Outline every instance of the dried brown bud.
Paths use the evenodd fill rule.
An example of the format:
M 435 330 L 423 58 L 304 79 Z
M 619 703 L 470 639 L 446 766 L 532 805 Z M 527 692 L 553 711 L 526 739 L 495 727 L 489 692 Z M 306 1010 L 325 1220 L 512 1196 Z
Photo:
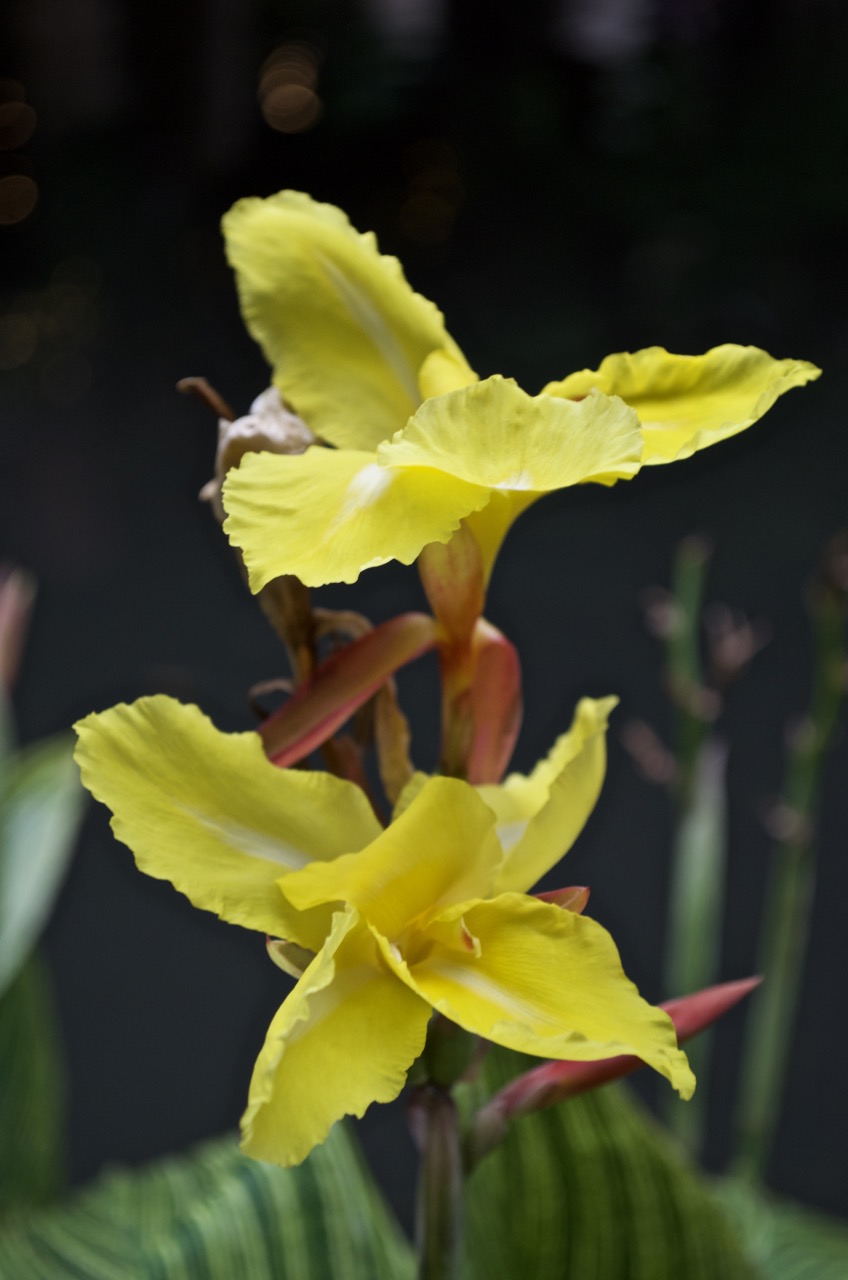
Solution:
M 211 503 L 219 521 L 223 521 L 224 513 L 221 501 L 221 486 L 228 470 L 237 465 L 246 452 L 270 452 L 280 454 L 300 454 L 316 442 L 316 438 L 306 424 L 286 407 L 277 388 L 271 386 L 252 403 L 249 414 L 231 421 L 223 417 L 219 419 L 219 431 L 214 478 L 205 485 L 200 494 L 201 499 Z
M 639 720 L 631 720 L 624 725 L 621 732 L 621 740 L 643 777 L 651 783 L 662 785 L 670 785 L 677 777 L 677 763 L 674 756 L 662 742 L 654 730 L 646 722 Z
M 715 687 L 723 690 L 740 676 L 752 659 L 770 640 L 770 630 L 767 624 L 761 620 L 750 620 L 742 613 L 733 611 L 725 604 L 713 604 L 707 608 L 704 615 L 710 676 Z
M 811 819 L 784 802 L 780 801 L 774 803 L 763 812 L 762 817 L 763 824 L 769 835 L 775 840 L 781 843 L 796 843 L 808 841 L 812 837 L 813 825 Z
M 710 724 L 717 720 L 722 710 L 722 699 L 720 694 L 714 689 L 685 680 L 676 680 L 672 672 L 667 672 L 665 682 L 668 693 L 675 705 L 688 715 L 692 716 L 706 724 Z
M 650 633 L 663 641 L 679 633 L 683 620 L 682 612 L 673 595 L 665 587 L 653 586 L 641 592 L 640 601 L 644 612 L 646 625 Z

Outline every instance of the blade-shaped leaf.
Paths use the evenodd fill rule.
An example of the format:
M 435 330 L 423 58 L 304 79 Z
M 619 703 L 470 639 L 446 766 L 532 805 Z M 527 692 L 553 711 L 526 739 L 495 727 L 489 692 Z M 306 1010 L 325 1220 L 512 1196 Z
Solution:
M 475 664 L 470 693 L 471 712 L 474 730 L 467 766 L 467 780 L 476 785 L 499 782 L 511 758 L 519 732 L 523 713 L 521 669 L 517 650 L 500 631 L 481 618 L 476 625 L 474 642 Z
M 438 637 L 438 624 L 426 614 L 407 613 L 383 623 L 338 651 L 321 663 L 283 706 L 264 721 L 260 729 L 266 753 L 275 764 L 285 767 L 302 759 L 328 738 L 391 677 L 396 670 L 434 647 Z
M 0 1189 L 0 1216 L 14 1205 L 41 1203 L 58 1193 L 64 1174 L 64 1080 L 63 1065 L 50 987 L 38 954 L 31 955 L 0 999 Z
M 281 1280 L 410 1280 L 413 1273 L 412 1254 L 371 1181 L 349 1131 L 341 1124 L 301 1167 L 286 1170 L 247 1159 L 230 1138 L 210 1142 L 189 1155 L 160 1161 L 140 1170 L 109 1173 L 61 1207 L 19 1215 L 0 1226 L 0 1275 L 22 1280 L 202 1280 Z
M 468 1273 L 470 1280 L 532 1276 L 534 1280 L 561 1280 L 565 1276 L 588 1280 L 750 1280 L 756 1275 L 744 1256 L 732 1228 L 704 1184 L 659 1129 L 624 1091 L 606 1088 L 521 1119 L 512 1125 L 503 1143 L 476 1168 L 467 1185 Z M 495 1048 L 488 1054 L 480 1080 L 469 1086 L 464 1105 L 475 1106 L 530 1064 L 526 1058 Z
M 72 756 L 72 742 L 64 736 L 31 745 L 7 762 L 0 830 L 0 995 L 5 990 L 35 944 L 51 908 L 72 851 L 85 797 Z
M 750 1256 L 765 1280 L 844 1280 L 848 1273 L 848 1224 L 784 1199 L 780 1199 L 739 1180 L 727 1179 L 716 1185 L 719 1200 L 735 1223 Z

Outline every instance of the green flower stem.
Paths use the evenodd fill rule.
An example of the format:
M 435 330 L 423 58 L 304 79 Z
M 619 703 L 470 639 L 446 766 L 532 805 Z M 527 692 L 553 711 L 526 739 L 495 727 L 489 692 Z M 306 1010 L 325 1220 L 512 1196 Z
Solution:
M 844 693 L 845 637 L 843 607 L 838 594 L 824 588 L 812 602 L 816 652 L 814 686 L 809 714 L 790 742 L 785 785 L 778 818 L 784 832 L 776 844 L 767 891 L 758 968 L 766 979 L 751 1012 L 737 1115 L 737 1148 L 734 1172 L 752 1181 L 762 1181 L 778 1121 L 806 950 L 815 878 L 815 820 L 826 752 L 836 725 Z
M 677 711 L 675 730 L 675 751 L 678 769 L 677 790 L 681 810 L 685 810 L 694 789 L 699 753 L 708 728 L 701 704 L 704 682 L 700 648 L 700 623 L 709 554 L 707 545 L 699 537 L 690 537 L 683 540 L 677 548 L 673 572 L 672 592 L 674 613 L 667 640 L 667 669 L 671 696 Z
M 416 1217 L 416 1245 L 418 1257 L 418 1280 L 459 1280 L 462 1254 L 464 1217 L 463 1163 L 458 1113 L 450 1093 L 439 1085 L 427 1084 L 418 1087 L 413 1093 L 410 1106 L 411 1126 L 421 1151 Z
M 726 804 L 725 773 L 727 753 L 725 743 L 711 735 L 703 743 L 696 762 L 693 791 L 679 809 L 674 846 L 665 983 L 665 992 L 673 997 L 690 994 L 714 984 L 719 967 L 726 866 Z M 711 1057 L 712 1031 L 701 1034 L 686 1050 L 698 1081 L 698 1090 L 686 1104 L 669 1091 L 665 1104 L 667 1122 L 692 1155 L 700 1154 L 706 1127 L 707 1081 Z
M 667 667 L 670 692 L 676 711 L 675 737 L 677 773 L 675 834 L 672 854 L 664 983 L 664 993 L 672 997 L 683 996 L 713 984 L 717 978 L 722 921 L 726 859 L 725 784 L 726 747 L 710 732 L 704 689 L 704 677 L 700 648 L 700 620 L 709 552 L 700 538 L 688 538 L 678 546 L 673 573 L 673 614 L 667 642 Z M 694 1155 L 700 1152 L 706 1124 L 707 1079 L 710 1056 L 709 1040 L 702 1037 L 688 1052 L 700 1084 L 694 1098 L 685 1104 L 669 1092 L 665 1105 L 667 1124 Z

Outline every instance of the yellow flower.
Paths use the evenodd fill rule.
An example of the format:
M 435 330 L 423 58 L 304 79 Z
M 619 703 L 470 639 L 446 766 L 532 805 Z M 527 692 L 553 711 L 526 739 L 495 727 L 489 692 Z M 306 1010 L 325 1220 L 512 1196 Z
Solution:
M 245 321 L 273 367 L 274 383 L 304 421 L 333 451 L 315 446 L 296 458 L 250 453 L 224 484 L 227 535 L 242 549 L 254 591 L 281 574 L 293 574 L 309 585 L 355 580 L 361 570 L 394 559 L 410 564 L 429 542 L 447 542 L 464 519 L 480 544 L 486 577 L 508 526 L 530 503 L 549 490 L 587 482 L 607 484 L 632 477 L 642 466 L 678 460 L 746 428 L 763 415 L 783 392 L 818 377 L 820 370 L 803 361 L 773 359 L 760 349 L 727 344 L 696 357 L 673 355 L 659 347 L 607 357 L 597 369 L 575 373 L 532 398 L 507 379 L 477 380 L 433 304 L 411 290 L 396 259 L 379 254 L 374 235 L 357 233 L 341 210 L 286 190 L 270 198 L 240 200 L 223 220 L 228 256 L 235 271 Z
M 258 1158 L 288 1165 L 301 1161 L 343 1114 L 361 1115 L 371 1102 L 396 1098 L 423 1044 L 432 1009 L 482 1037 L 539 1056 L 583 1061 L 634 1053 L 662 1073 L 686 1097 L 695 1083 L 667 1015 L 643 1001 L 624 973 L 613 941 L 598 923 L 524 892 L 559 858 L 584 824 L 595 802 L 604 772 L 604 729 L 613 700 L 582 700 L 571 729 L 529 777 L 512 776 L 500 787 L 479 788 L 449 778 L 414 779 L 393 822 L 383 831 L 360 788 L 327 774 L 278 770 L 266 760 L 256 733 L 222 734 L 196 708 L 155 696 L 80 721 L 77 755 L 86 787 L 113 810 L 113 828 L 147 874 L 170 881 L 198 907 L 304 949 L 306 968 L 273 1020 L 255 1067 L 242 1126 L 244 1149 Z

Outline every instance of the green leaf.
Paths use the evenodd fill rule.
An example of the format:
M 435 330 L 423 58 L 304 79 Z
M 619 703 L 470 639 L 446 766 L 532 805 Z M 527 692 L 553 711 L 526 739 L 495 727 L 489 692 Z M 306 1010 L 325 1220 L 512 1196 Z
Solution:
M 240 1154 L 233 1138 L 218 1139 L 185 1156 L 160 1161 L 140 1170 L 111 1172 L 63 1206 L 17 1215 L 0 1227 L 0 1276 L 23 1280 L 215 1280 L 409 1280 L 413 1273 L 412 1253 L 371 1181 L 348 1127 L 340 1124 L 302 1166 L 287 1170 L 253 1161 Z
M 717 1184 L 716 1191 L 719 1200 L 734 1221 L 750 1256 L 764 1280 L 844 1280 L 848 1273 L 848 1223 L 834 1219 L 787 1200 L 778 1198 L 740 1181 L 728 1179 Z
M 64 736 L 3 756 L 0 783 L 0 1082 L 0 1213 L 15 1205 L 39 1203 L 57 1194 L 64 1174 L 64 1074 L 50 984 L 34 949 L 63 877 L 77 832 L 84 796 L 73 761 L 71 740 Z
M 81 816 L 84 796 L 72 756 L 72 743 L 65 735 L 30 746 L 4 762 L 3 797 L 0 824 L 0 996 L 5 991 L 32 949 L 51 909 L 71 854 Z
M 58 1192 L 64 1175 L 64 1073 L 50 985 L 38 954 L 31 955 L 0 1000 L 0 1193 L 0 1214 L 17 1204 L 38 1203 L 49 1199 Z
M 705 1185 L 668 1138 L 623 1089 L 608 1086 L 513 1122 L 503 1144 L 481 1162 L 468 1181 L 468 1275 L 474 1280 L 525 1277 L 542 1280 L 702 1280 L 751 1280 L 755 1273 L 745 1259 L 733 1228 Z M 476 1105 L 530 1064 L 530 1060 L 500 1049 L 489 1051 L 480 1080 L 468 1088 L 462 1109 Z

